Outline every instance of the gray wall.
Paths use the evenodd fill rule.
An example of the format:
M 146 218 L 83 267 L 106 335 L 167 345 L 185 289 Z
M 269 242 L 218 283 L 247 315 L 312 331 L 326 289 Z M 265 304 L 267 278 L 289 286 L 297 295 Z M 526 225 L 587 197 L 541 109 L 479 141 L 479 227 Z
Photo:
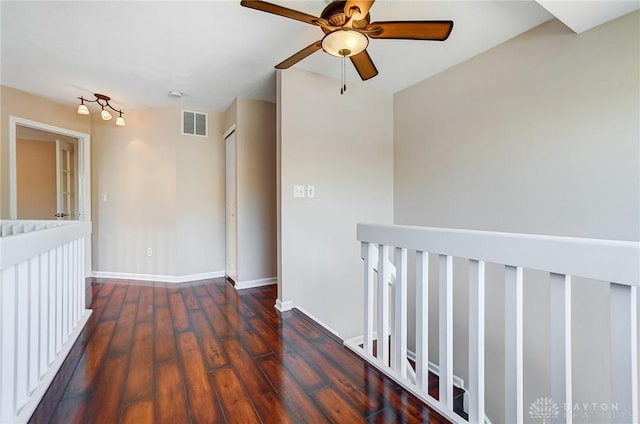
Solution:
M 639 45 L 639 11 L 577 35 L 555 19 L 457 66 L 394 95 L 394 214 L 396 223 L 418 225 L 628 240 L 640 240 Z M 608 347 L 608 287 L 578 280 L 574 285 L 574 402 L 609 402 Z M 533 275 L 530 280 L 541 284 L 525 284 L 525 329 L 525 379 L 533 385 L 525 394 L 525 417 L 529 403 L 548 394 L 548 303 L 549 287 L 544 275 Z M 487 291 L 487 397 L 489 417 L 495 422 L 501 422 L 503 385 L 501 333 L 503 328 L 501 271 L 492 269 Z M 456 327 L 465 337 L 455 339 L 455 373 L 466 379 L 466 282 L 456 281 Z M 580 420 L 606 423 L 607 419 L 593 412 Z
M 356 238 L 356 223 L 362 221 L 391 223 L 393 198 L 393 107 L 391 95 L 373 90 L 358 82 L 349 82 L 347 94 L 340 96 L 338 81 L 304 71 L 289 69 L 280 73 L 278 86 L 279 106 L 280 216 L 280 301 L 292 301 L 294 306 L 302 308 L 347 339 L 362 333 L 363 264 L 360 255 L 360 245 Z M 315 198 L 293 198 L 293 185 L 315 185 Z

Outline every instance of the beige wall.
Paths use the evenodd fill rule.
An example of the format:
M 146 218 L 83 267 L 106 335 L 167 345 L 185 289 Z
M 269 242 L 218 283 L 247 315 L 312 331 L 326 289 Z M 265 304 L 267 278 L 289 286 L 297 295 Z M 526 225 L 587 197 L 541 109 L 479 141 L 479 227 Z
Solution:
M 275 128 L 276 124 L 275 104 L 267 102 L 243 98 L 237 98 L 236 155 L 237 160 L 236 173 L 237 188 L 238 270 L 238 279 L 240 283 L 250 281 L 273 278 L 277 278 L 276 259 L 276 140 Z
M 97 115 L 92 118 L 92 186 L 94 225 L 94 271 L 180 277 L 222 271 L 224 267 L 224 152 L 221 137 L 221 113 L 209 112 L 209 137 L 181 136 L 181 108 L 150 108 L 140 110 L 126 111 L 127 126 L 122 128 L 101 120 Z M 147 248 L 152 248 L 153 256 L 147 257 Z M 108 201 L 102 201 L 105 194 Z
M 56 142 L 36 140 L 16 139 L 16 148 L 17 204 L 18 219 L 53 219 L 57 211 L 56 186 Z
M 181 276 L 215 271 L 220 272 L 224 271 L 225 203 L 225 159 L 222 120 L 222 114 L 218 112 L 209 112 L 209 137 L 180 136 L 177 141 L 176 180 L 176 216 L 177 262 L 176 273 Z
M 576 36 L 556 19 L 395 95 L 394 102 L 394 210 L 396 224 L 406 224 L 629 240 L 640 240 L 640 181 L 639 32 L 640 11 Z M 574 402 L 609 402 L 608 361 L 608 296 L 606 287 L 576 280 L 573 293 L 574 345 Z M 525 394 L 525 406 L 540 396 L 548 396 L 548 306 L 549 282 L 525 285 L 525 352 L 525 379 L 532 384 Z M 501 423 L 503 371 L 502 346 L 493 339 L 500 339 L 503 326 L 502 284 L 499 271 L 487 288 L 487 344 L 488 413 L 493 423 Z M 456 283 L 456 329 L 466 334 L 466 285 Z M 466 341 L 462 337 L 455 340 L 455 373 L 466 378 Z M 590 421 L 603 420 L 591 414 Z
M 356 223 L 361 222 L 392 223 L 393 175 L 393 107 L 391 95 L 373 90 L 358 82 L 350 83 L 346 95 L 340 96 L 338 81 L 304 71 L 289 69 L 280 73 L 278 80 L 279 111 L 280 209 L 280 300 L 302 308 L 339 333 L 340 337 L 349 338 L 362 333 L 363 264 L 360 255 L 360 245 L 356 238 Z M 293 185 L 315 185 L 315 198 L 293 198 Z
M 236 124 L 236 200 L 237 238 L 236 242 L 237 254 L 237 280 L 239 284 L 275 279 L 277 275 L 276 260 L 276 121 L 275 104 L 268 102 L 244 98 L 236 98 L 224 114 L 224 131 Z
M 75 107 L 62 105 L 28 93 L 4 86 L 0 86 L 0 179 L 1 183 L 0 190 L 0 217 L 8 219 L 10 215 L 9 204 L 9 166 L 8 159 L 9 153 L 8 149 L 9 141 L 9 116 L 14 116 L 70 130 L 87 134 L 91 132 L 91 122 L 86 116 L 77 115 Z

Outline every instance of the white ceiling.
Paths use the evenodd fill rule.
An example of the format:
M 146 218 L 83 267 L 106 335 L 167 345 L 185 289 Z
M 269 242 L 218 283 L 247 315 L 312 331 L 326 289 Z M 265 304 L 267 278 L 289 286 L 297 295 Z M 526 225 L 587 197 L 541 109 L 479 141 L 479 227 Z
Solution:
M 96 1 L 40 2 L 3 0 L 0 4 L 1 33 L 1 84 L 43 96 L 65 104 L 75 104 L 78 96 L 90 96 L 95 92 L 111 95 L 115 107 L 126 110 L 143 107 L 175 105 L 222 111 L 238 96 L 275 101 L 275 72 L 272 66 L 322 37 L 320 28 L 297 21 L 241 7 L 238 1 L 142 1 L 114 2 Z M 554 10 L 555 2 L 522 0 L 518 1 L 406 1 L 378 0 L 371 10 L 372 21 L 399 20 L 454 20 L 452 35 L 444 42 L 397 40 L 371 40 L 368 50 L 381 74 L 366 82 L 361 82 L 352 66 L 348 70 L 348 84 L 363 84 L 390 93 L 394 93 L 480 53 L 552 18 L 554 12 L 572 28 L 587 29 L 640 7 L 640 1 L 569 1 Z M 338 79 L 340 75 L 340 60 L 318 51 L 294 66 Z M 318 16 L 328 2 L 272 0 L 272 2 Z M 170 98 L 168 92 L 177 89 L 185 94 L 182 99 Z M 585 15 L 584 3 L 598 3 L 598 7 Z

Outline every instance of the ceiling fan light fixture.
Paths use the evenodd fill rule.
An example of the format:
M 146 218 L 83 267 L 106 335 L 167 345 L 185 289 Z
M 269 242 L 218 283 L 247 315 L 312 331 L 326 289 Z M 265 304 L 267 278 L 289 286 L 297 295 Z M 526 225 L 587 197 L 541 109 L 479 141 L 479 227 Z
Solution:
M 350 57 L 359 54 L 367 48 L 369 41 L 367 36 L 357 31 L 346 29 L 340 29 L 329 33 L 322 39 L 322 47 L 324 51 L 331 55 L 338 57 Z

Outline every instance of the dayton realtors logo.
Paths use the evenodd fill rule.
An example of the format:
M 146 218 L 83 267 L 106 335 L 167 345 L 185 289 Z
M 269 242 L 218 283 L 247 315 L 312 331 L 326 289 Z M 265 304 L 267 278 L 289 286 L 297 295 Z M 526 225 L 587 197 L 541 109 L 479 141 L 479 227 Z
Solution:
M 542 397 L 537 399 L 530 404 L 529 410 L 529 414 L 531 418 L 537 419 L 541 419 L 543 424 L 547 423 L 547 420 L 555 418 L 560 415 L 560 411 L 557 404 L 551 398 Z
M 570 416 L 575 419 L 587 420 L 588 419 L 630 419 L 631 415 L 620 411 L 617 403 L 585 402 L 575 403 L 571 405 L 565 403 L 562 411 L 553 399 L 545 397 L 540 397 L 530 404 L 528 413 L 532 419 L 541 420 L 545 424 L 550 420 L 560 417 L 566 417 Z

